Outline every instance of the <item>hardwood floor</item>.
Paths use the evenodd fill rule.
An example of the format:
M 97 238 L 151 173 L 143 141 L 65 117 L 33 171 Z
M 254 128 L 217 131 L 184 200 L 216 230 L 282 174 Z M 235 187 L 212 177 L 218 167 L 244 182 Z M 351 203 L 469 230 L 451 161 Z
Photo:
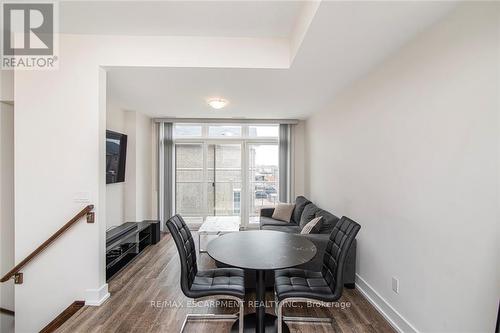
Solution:
M 231 304 L 220 306 L 205 304 L 195 307 L 193 302 L 182 294 L 179 283 L 180 264 L 175 245 L 170 235 L 163 235 L 159 243 L 146 249 L 143 254 L 117 275 L 109 282 L 110 298 L 100 307 L 84 306 L 56 331 L 69 333 L 78 332 L 179 332 L 186 313 L 237 313 L 237 307 L 231 308 Z M 333 325 L 297 323 L 289 324 L 292 333 L 335 332 L 395 332 L 389 324 L 357 290 L 345 289 L 339 304 L 344 304 L 344 308 L 296 308 L 284 310 L 286 315 L 313 315 L 319 317 L 329 317 L 334 319 Z M 233 322 L 196 321 L 187 323 L 185 332 L 228 332 Z M 198 263 L 200 269 L 214 267 L 214 262 L 204 253 Z M 273 296 L 271 291 L 265 296 L 272 304 Z M 255 300 L 254 295 L 248 294 L 247 301 Z M 247 305 L 245 312 L 254 312 Z M 270 307 L 267 312 L 274 313 L 274 309 Z

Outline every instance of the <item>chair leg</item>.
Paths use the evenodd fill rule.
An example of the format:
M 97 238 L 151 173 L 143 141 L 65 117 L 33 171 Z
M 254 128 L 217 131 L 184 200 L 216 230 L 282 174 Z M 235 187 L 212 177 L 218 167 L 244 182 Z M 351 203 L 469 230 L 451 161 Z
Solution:
M 278 305 L 279 303 L 278 298 L 276 292 L 274 292 L 274 304 L 276 304 L 276 306 L 274 308 L 275 315 L 278 316 Z
M 244 300 L 233 297 L 228 297 L 214 296 L 216 297 L 211 297 L 201 298 L 197 300 L 220 299 L 231 299 L 237 301 L 239 305 L 239 314 L 186 314 L 186 315 L 180 330 L 180 333 L 183 333 L 189 319 L 198 320 L 230 320 L 239 319 L 239 333 L 243 333 L 244 325 Z
M 187 314 L 184 319 L 183 323 L 179 332 L 179 333 L 183 333 L 186 325 L 187 324 L 188 316 Z
M 278 302 L 277 309 L 277 313 L 278 329 L 278 333 L 282 333 L 283 327 L 283 308 L 284 302 L 282 301 L 283 302 Z
M 239 333 L 243 333 L 244 325 L 244 300 L 240 300 L 242 301 L 239 301 Z
M 186 325 L 189 320 L 189 319 L 196 320 L 231 320 L 238 319 L 238 316 L 234 314 L 233 315 L 217 314 L 187 314 L 185 317 L 184 321 L 180 330 L 180 333 L 183 333 L 184 330 Z
M 333 320 L 329 318 L 309 317 L 305 317 L 283 316 L 283 320 L 288 321 L 302 322 L 321 323 L 331 323 L 334 321 Z
M 330 318 L 307 317 L 285 316 L 283 314 L 283 308 L 284 304 L 291 302 L 291 303 L 296 302 L 312 302 L 319 305 L 324 306 L 328 306 L 330 303 L 318 301 L 313 299 L 299 298 L 289 298 L 283 300 L 279 302 L 277 307 L 278 333 L 282 333 L 283 327 L 282 329 L 283 321 L 305 322 L 314 323 L 331 323 L 334 321 Z

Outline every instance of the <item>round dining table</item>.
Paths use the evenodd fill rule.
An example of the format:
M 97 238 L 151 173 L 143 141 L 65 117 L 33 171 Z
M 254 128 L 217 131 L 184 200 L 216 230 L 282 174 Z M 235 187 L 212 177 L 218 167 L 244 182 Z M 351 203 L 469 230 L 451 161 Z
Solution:
M 210 257 L 216 261 L 226 265 L 256 272 L 256 291 L 255 312 L 244 316 L 244 331 L 262 333 L 277 332 L 276 316 L 266 313 L 265 290 L 265 278 L 266 272 L 292 267 L 303 264 L 314 258 L 317 250 L 314 244 L 303 236 L 283 232 L 264 230 L 242 231 L 223 235 L 211 241 L 206 248 Z M 239 321 L 235 321 L 231 331 L 238 332 Z M 283 332 L 289 332 L 288 326 L 283 322 Z

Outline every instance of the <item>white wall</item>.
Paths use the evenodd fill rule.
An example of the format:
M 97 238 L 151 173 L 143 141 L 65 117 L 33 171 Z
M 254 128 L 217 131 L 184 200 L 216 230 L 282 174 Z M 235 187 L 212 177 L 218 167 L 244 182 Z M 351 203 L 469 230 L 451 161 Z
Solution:
M 127 149 L 127 159 L 129 163 L 127 163 L 125 173 L 124 194 L 124 218 L 128 221 L 135 221 L 137 208 L 136 203 L 136 194 L 137 183 L 136 179 L 137 169 L 136 164 L 138 147 L 137 146 L 137 141 L 136 116 L 135 112 L 126 111 L 125 113 L 125 132 L 128 136 Z
M 306 194 L 305 179 L 305 170 L 306 166 L 305 155 L 305 121 L 299 121 L 299 123 L 293 126 L 292 132 L 293 132 L 293 149 L 292 159 L 293 187 L 292 200 L 294 200 L 297 196 Z
M 113 226 L 122 224 L 124 222 L 125 210 L 125 183 L 106 184 L 106 223 L 107 229 Z M 125 131 L 125 112 L 122 110 L 108 103 L 107 105 L 106 120 L 106 128 L 113 131 L 126 134 Z
M 348 88 L 334 100 L 331 106 L 313 115 L 306 123 L 309 192 L 312 200 L 336 214 L 350 216 L 362 225 L 358 238 L 357 272 L 359 285 L 408 333 L 413 327 L 420 332 L 494 332 L 500 290 L 499 243 L 499 170 L 499 47 L 499 3 L 468 3 L 461 5 L 443 21 L 421 34 L 375 70 Z M 392 276 L 400 278 L 400 294 L 391 291 Z M 404 323 L 393 310 L 408 321 Z
M 0 275 L 2 276 L 10 270 L 14 265 L 14 165 L 14 109 L 12 105 L 6 104 L 0 101 Z M 0 307 L 12 310 L 14 309 L 14 288 L 13 281 L 12 280 L 0 284 Z M 14 318 L 0 313 L 0 331 L 4 333 L 14 332 Z
M 14 78 L 14 72 L 10 70 L 0 70 L 0 100 L 6 102 L 13 102 L 14 100 L 14 86 L 13 82 Z
M 136 126 L 136 189 L 135 193 L 136 197 L 136 213 L 135 220 L 138 221 L 155 218 L 156 214 L 153 210 L 153 169 L 152 140 L 154 133 L 152 119 L 137 111 L 135 120 Z
M 139 112 L 122 110 L 108 102 L 107 109 L 107 129 L 122 133 L 127 135 L 127 150 L 125 182 L 106 185 L 106 224 L 108 229 L 129 221 L 140 221 L 155 218 L 156 214 L 154 210 L 153 195 L 154 190 L 152 173 L 153 173 L 152 139 L 154 135 L 152 120 L 151 118 Z
M 15 260 L 20 261 L 82 208 L 83 204 L 74 199 L 77 193 L 87 192 L 96 209 L 96 221 L 93 225 L 81 222 L 74 226 L 41 255 L 24 269 L 24 283 L 15 287 L 16 332 L 32 332 L 40 330 L 75 300 L 84 300 L 88 303 L 99 304 L 107 297 L 105 274 L 106 187 L 104 183 L 105 158 L 106 100 L 106 66 L 204 67 L 245 68 L 285 68 L 289 66 L 290 52 L 285 40 L 250 38 L 172 37 L 60 35 L 59 69 L 52 71 L 16 71 L 15 76 L 15 213 L 16 217 Z

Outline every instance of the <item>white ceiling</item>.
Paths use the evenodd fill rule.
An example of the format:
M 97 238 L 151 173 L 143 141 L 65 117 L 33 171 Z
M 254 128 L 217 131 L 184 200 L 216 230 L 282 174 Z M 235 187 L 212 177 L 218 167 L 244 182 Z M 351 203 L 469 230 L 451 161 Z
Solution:
M 286 38 L 290 35 L 293 25 L 300 10 L 301 3 L 292 1 L 65 1 L 60 3 L 60 29 L 62 33 L 81 34 L 129 35 L 145 35 L 156 36 L 160 35 L 238 37 L 257 37 Z
M 455 6 L 453 2 L 322 2 L 289 69 L 235 69 L 201 68 L 112 68 L 109 73 L 109 96 L 111 103 L 123 109 L 140 111 L 154 117 L 249 118 L 304 118 L 327 103 L 343 88 L 370 70 L 421 31 L 441 18 Z M 231 102 L 225 109 L 216 111 L 207 106 L 205 100 L 213 96 L 227 98 Z

